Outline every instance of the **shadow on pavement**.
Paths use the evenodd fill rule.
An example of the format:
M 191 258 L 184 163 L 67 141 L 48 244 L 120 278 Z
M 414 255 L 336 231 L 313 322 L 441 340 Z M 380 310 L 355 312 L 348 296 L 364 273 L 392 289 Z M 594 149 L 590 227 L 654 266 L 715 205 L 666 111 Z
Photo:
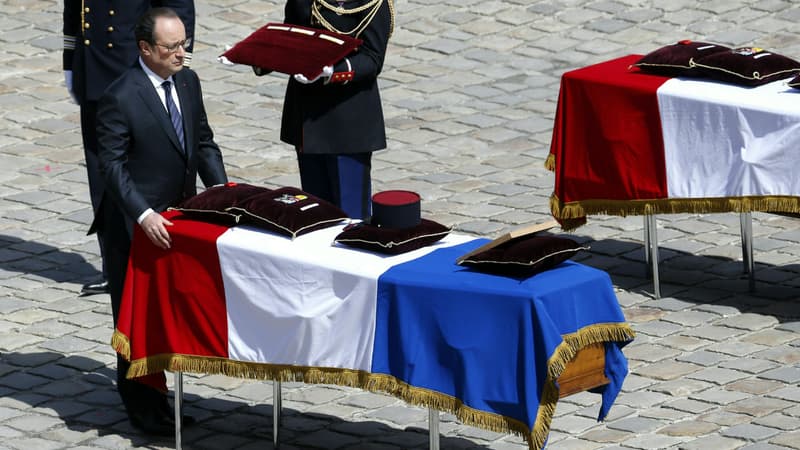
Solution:
M 81 356 L 67 356 L 54 352 L 25 353 L 7 352 L 0 355 L 0 408 L 5 426 L 23 426 L 30 421 L 29 413 L 43 414 L 64 422 L 69 431 L 85 434 L 81 439 L 88 445 L 98 436 L 117 435 L 139 448 L 174 447 L 174 437 L 155 437 L 143 435 L 129 424 L 114 385 L 115 371 L 100 361 Z M 268 403 L 254 404 L 225 397 L 205 397 L 184 391 L 184 411 L 198 420 L 197 424 L 184 430 L 182 434 L 183 449 L 272 448 L 273 405 Z M 428 430 L 419 427 L 396 428 L 377 421 L 350 421 L 326 414 L 303 412 L 283 406 L 280 449 L 337 448 L 353 449 L 384 448 L 428 448 Z M 440 436 L 440 448 L 483 448 L 468 439 Z M 41 433 L 51 435 L 56 424 L 51 424 Z
M 35 241 L 27 241 L 14 236 L 0 235 L 0 269 L 9 272 L 15 272 L 47 279 L 57 282 L 84 282 L 95 281 L 101 277 L 101 273 L 80 254 L 68 251 Z
M 641 306 L 658 306 L 658 302 L 670 299 L 689 303 L 728 306 L 741 312 L 756 313 L 772 316 L 781 322 L 796 321 L 800 316 L 800 263 L 792 263 L 778 266 L 759 262 L 759 252 L 754 252 L 755 270 L 755 290 L 750 292 L 750 280 L 741 259 L 695 254 L 669 248 L 669 243 L 659 245 L 659 272 L 661 299 L 655 299 L 653 282 L 648 270 L 642 243 L 612 239 L 593 240 L 590 236 L 570 235 L 575 240 L 590 247 L 589 251 L 580 252 L 573 260 L 605 271 L 611 276 L 614 285 L 629 292 L 647 296 L 651 299 Z

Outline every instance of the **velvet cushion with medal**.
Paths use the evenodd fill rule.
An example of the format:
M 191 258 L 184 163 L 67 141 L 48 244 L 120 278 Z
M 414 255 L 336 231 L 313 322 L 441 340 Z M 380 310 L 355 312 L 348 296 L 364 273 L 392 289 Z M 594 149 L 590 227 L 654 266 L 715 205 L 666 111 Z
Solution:
M 733 84 L 751 87 L 765 84 L 774 81 L 795 76 L 800 74 L 800 62 L 788 57 L 756 47 L 742 47 L 692 60 L 692 65 L 705 75 L 716 80 Z
M 241 215 L 240 223 L 247 224 L 294 238 L 300 235 L 337 224 L 348 218 L 345 212 L 331 203 L 294 187 L 283 187 L 268 192 L 250 197 L 228 211 Z

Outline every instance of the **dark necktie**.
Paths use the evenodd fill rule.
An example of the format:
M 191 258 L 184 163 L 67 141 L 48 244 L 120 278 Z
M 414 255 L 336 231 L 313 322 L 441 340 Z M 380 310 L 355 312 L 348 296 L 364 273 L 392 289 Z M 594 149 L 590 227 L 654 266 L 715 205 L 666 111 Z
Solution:
M 181 115 L 171 96 L 171 81 L 164 81 L 161 86 L 164 88 L 166 105 L 168 110 L 172 125 L 176 133 L 182 150 L 186 152 L 185 146 L 183 124 Z

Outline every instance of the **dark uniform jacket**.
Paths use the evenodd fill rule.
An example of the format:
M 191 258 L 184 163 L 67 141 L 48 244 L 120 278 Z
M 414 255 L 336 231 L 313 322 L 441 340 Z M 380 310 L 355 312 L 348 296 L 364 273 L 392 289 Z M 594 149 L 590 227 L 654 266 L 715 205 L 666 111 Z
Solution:
M 63 70 L 73 70 L 73 90 L 80 104 L 86 101 L 97 101 L 107 86 L 126 70 L 137 60 L 138 52 L 134 34 L 134 27 L 139 19 L 149 8 L 163 6 L 173 8 L 184 23 L 187 38 L 194 36 L 195 10 L 193 0 L 65 0 L 63 14 L 63 31 L 64 37 Z
M 137 60 L 135 66 L 110 85 L 98 105 L 98 137 L 100 164 L 106 186 L 101 208 L 119 208 L 127 222 L 123 225 L 130 233 L 137 218 L 149 207 L 160 212 L 195 194 L 198 174 L 206 187 L 227 182 L 220 150 L 213 139 L 213 133 L 208 123 L 198 77 L 191 69 L 185 68 L 173 76 L 183 118 L 186 150 L 182 149 L 165 108 L 149 79 Z
M 382 4 L 368 27 L 357 37 L 364 41 L 357 51 L 348 56 L 355 77 L 347 83 L 332 82 L 325 84 L 321 81 L 306 85 L 302 84 L 291 78 L 287 87 L 282 118 L 281 140 L 302 149 L 305 153 L 323 154 L 362 153 L 386 148 L 385 125 L 377 79 L 382 69 L 393 20 L 389 0 L 382 0 Z M 285 23 L 322 28 L 320 24 L 312 23 L 311 0 L 288 0 L 285 9 Z M 356 28 L 368 11 L 362 13 L 338 15 L 331 11 L 323 11 L 323 17 L 339 30 L 345 32 Z M 349 10 L 369 2 L 369 0 L 351 0 L 344 3 L 345 8 Z M 344 60 L 335 65 L 335 72 L 347 72 L 348 68 Z M 335 0 L 325 0 L 335 5 Z

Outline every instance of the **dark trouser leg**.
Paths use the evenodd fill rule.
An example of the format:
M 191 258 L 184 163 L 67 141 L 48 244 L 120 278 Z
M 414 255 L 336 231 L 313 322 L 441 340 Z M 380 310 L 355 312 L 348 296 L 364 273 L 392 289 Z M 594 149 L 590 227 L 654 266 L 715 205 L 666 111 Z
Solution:
M 305 191 L 332 203 L 338 206 L 347 213 L 349 217 L 356 219 L 367 219 L 371 213 L 371 153 L 328 155 L 309 154 L 298 151 L 298 162 L 301 180 L 301 188 Z
M 97 102 L 86 101 L 80 108 L 82 137 L 84 149 L 85 162 L 87 171 L 90 197 L 91 204 L 94 212 L 97 213 L 103 195 L 104 187 L 104 182 L 101 176 L 98 155 L 98 148 L 96 132 L 96 120 Z M 104 252 L 104 235 L 103 230 L 97 230 L 97 236 L 101 254 L 103 279 L 107 279 L 107 270 Z

